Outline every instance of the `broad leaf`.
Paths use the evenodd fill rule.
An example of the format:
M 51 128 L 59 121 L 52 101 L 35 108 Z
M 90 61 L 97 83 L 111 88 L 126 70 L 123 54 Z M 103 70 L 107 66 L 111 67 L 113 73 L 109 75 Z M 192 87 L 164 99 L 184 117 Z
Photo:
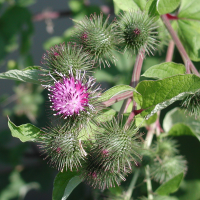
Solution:
M 189 0 L 181 0 L 181 5 L 180 5 L 178 17 L 181 18 L 191 19 L 196 20 L 200 20 L 200 0 L 193 0 L 187 1 Z
M 136 88 L 136 89 L 139 93 L 140 94 L 134 92 L 134 98 L 137 104 L 143 109 L 146 109 L 141 113 L 142 115 L 143 116 L 148 115 L 147 118 L 151 116 L 158 111 L 166 107 L 174 102 L 178 100 L 181 100 L 189 94 L 191 94 L 199 90 L 200 86 L 200 77 L 190 74 L 186 74 L 188 75 L 178 75 L 167 78 L 161 80 L 153 81 L 152 80 L 148 81 L 143 81 L 138 84 Z
M 136 3 L 132 0 L 122 0 L 124 1 L 120 0 L 113 0 L 117 7 L 122 10 L 125 11 L 136 10 L 140 9 L 139 8 Z
M 0 73 L 0 79 L 7 79 L 19 81 L 26 82 L 28 82 L 36 84 L 40 84 L 42 83 L 38 80 L 42 78 L 40 75 L 42 73 L 40 69 L 40 67 L 35 66 L 37 67 L 28 67 L 23 70 L 10 70 L 6 72 L 2 73 Z
M 157 0 L 157 6 L 156 4 L 157 10 L 159 13 L 161 15 L 172 12 L 173 11 L 179 6 L 181 0 Z
M 193 116 L 187 116 L 187 112 L 185 110 L 178 108 L 174 108 L 166 114 L 166 115 L 163 122 L 163 127 L 165 131 L 166 132 L 170 135 L 174 136 L 178 136 L 187 135 L 196 136 L 200 141 L 200 118 L 197 119 Z
M 182 173 L 179 174 L 175 176 L 166 182 L 161 185 L 155 192 L 156 193 L 159 195 L 167 195 L 171 193 L 173 193 L 178 190 L 179 187 L 184 175 L 183 171 Z
M 137 5 L 142 11 L 145 9 L 146 4 L 146 0 L 134 0 L 134 1 Z
M 66 200 L 69 196 L 76 186 L 82 182 L 82 179 L 79 177 L 77 172 L 65 171 L 63 172 L 59 172 L 55 178 L 54 183 L 53 191 L 52 200 Z
M 177 20 L 178 30 L 178 35 L 182 43 L 190 58 L 191 59 L 194 61 L 200 61 L 200 31 L 199 26 L 200 28 L 200 23 L 199 21 L 185 20 Z
M 146 4 L 145 10 L 150 16 L 155 17 L 156 17 L 157 20 L 159 18 L 159 14 L 156 7 L 157 1 L 158 0 L 148 0 Z
M 151 78 L 161 79 L 176 75 L 181 74 L 185 74 L 186 70 L 184 65 L 183 64 L 179 64 L 171 62 L 165 62 L 151 67 L 147 70 L 145 72 L 142 76 L 148 77 Z
M 20 125 L 21 126 L 16 126 L 13 122 L 12 123 L 8 117 L 8 126 L 10 130 L 13 137 L 19 138 L 22 142 L 31 141 L 36 141 L 40 134 L 45 132 L 40 130 L 40 129 L 33 125 L 29 123 Z
M 118 94 L 128 91 L 132 91 L 137 92 L 136 89 L 128 85 L 119 85 L 115 86 L 109 89 L 102 94 L 100 100 L 105 101 L 106 101 L 115 96 Z

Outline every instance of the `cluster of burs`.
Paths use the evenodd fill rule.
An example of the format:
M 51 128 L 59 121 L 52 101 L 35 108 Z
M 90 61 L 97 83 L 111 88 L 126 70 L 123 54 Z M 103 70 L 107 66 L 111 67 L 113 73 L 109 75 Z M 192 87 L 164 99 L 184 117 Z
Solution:
M 44 66 L 41 72 L 42 78 L 42 86 L 49 91 L 49 106 L 50 118 L 49 127 L 46 127 L 40 137 L 39 141 L 42 151 L 49 163 L 60 171 L 68 170 L 73 171 L 77 171 L 83 179 L 93 187 L 103 189 L 117 185 L 124 181 L 127 174 L 132 172 L 136 167 L 143 167 L 146 165 L 152 165 L 152 175 L 159 181 L 163 181 L 174 175 L 175 170 L 180 171 L 180 167 L 185 168 L 185 161 L 179 156 L 173 156 L 177 153 L 176 144 L 171 140 L 163 140 L 153 147 L 155 149 L 146 151 L 145 150 L 141 141 L 141 136 L 133 123 L 129 126 L 124 126 L 123 120 L 117 117 L 109 118 L 101 117 L 106 109 L 103 105 L 102 90 L 93 77 L 92 72 L 93 67 L 110 66 L 110 62 L 115 63 L 116 59 L 112 51 L 130 51 L 133 55 L 143 50 L 143 53 L 152 54 L 158 42 L 157 26 L 155 19 L 142 12 L 129 11 L 119 15 L 115 20 L 109 23 L 109 17 L 104 18 L 103 14 L 86 17 L 81 21 L 76 22 L 76 30 L 71 42 L 54 46 L 43 55 L 42 62 Z M 168 159 L 173 159 L 174 165 L 168 164 L 173 162 Z

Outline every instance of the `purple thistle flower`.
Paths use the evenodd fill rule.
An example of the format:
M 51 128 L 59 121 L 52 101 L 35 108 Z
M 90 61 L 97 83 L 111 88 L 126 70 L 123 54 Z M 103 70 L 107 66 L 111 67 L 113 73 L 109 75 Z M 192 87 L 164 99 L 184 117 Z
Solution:
M 48 89 L 50 91 L 49 98 L 52 105 L 50 106 L 52 110 L 56 112 L 54 115 L 62 115 L 65 119 L 70 116 L 76 115 L 80 115 L 81 112 L 85 112 L 89 115 L 91 110 L 93 111 L 95 110 L 94 106 L 90 103 L 90 99 L 100 96 L 99 95 L 98 93 L 97 96 L 92 95 L 101 88 L 99 87 L 92 91 L 91 89 L 95 82 L 93 77 L 89 77 L 86 83 L 85 78 L 85 72 L 81 73 L 81 71 L 80 70 L 76 70 L 76 77 L 73 76 L 72 67 L 69 71 L 69 76 L 67 76 L 57 72 L 55 73 L 61 77 L 61 79 L 60 80 L 56 80 L 50 73 L 49 75 L 53 78 L 54 82 L 54 85 L 45 85 Z

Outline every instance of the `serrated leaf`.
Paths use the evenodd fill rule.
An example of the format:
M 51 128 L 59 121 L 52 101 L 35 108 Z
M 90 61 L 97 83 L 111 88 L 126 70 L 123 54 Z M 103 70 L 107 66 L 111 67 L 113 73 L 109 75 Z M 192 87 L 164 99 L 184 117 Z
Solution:
M 157 10 L 159 13 L 161 15 L 172 12 L 173 11 L 179 6 L 181 0 L 157 0 L 157 4 L 156 6 Z
M 165 62 L 151 67 L 147 70 L 145 72 L 142 76 L 148 77 L 151 78 L 161 79 L 176 75 L 181 74 L 185 74 L 186 70 L 184 65 L 183 64 L 179 64 L 172 62 Z
M 181 0 L 181 4 L 179 10 L 178 17 L 180 18 L 184 18 L 196 20 L 200 20 L 200 0 L 189 0 L 191 1 L 185 0 Z
M 137 93 L 136 89 L 128 85 L 119 85 L 115 86 L 109 89 L 102 94 L 100 98 L 101 101 L 106 101 L 115 96 L 118 94 L 128 91 L 133 91 Z
M 199 26 L 200 28 L 200 23 L 199 21 L 185 20 L 177 20 L 178 30 L 178 35 L 183 45 L 191 60 L 196 61 L 200 61 L 200 31 Z
M 40 134 L 45 132 L 42 131 L 37 127 L 29 123 L 20 125 L 21 126 L 16 126 L 13 122 L 12 123 L 8 117 L 8 126 L 10 130 L 13 137 L 19 138 L 22 142 L 31 141 L 36 141 Z
M 19 81 L 26 82 L 28 82 L 36 84 L 40 84 L 42 83 L 38 80 L 40 79 L 41 79 L 41 78 L 40 74 L 42 73 L 40 69 L 41 68 L 36 66 L 34 67 L 28 67 L 23 70 L 10 70 L 6 72 L 2 73 L 0 73 L 0 79 L 7 79 Z
M 200 139 L 200 118 L 197 119 L 193 116 L 187 116 L 187 114 L 185 111 L 185 110 L 178 108 L 174 108 L 166 114 L 166 115 L 163 122 L 163 127 L 165 131 L 166 132 L 170 135 L 175 136 L 189 135 L 194 136 L 198 138 L 199 141 Z
M 79 177 L 77 172 L 65 171 L 63 172 L 59 172 L 55 178 L 54 183 L 53 191 L 52 200 L 66 200 L 71 193 L 77 185 L 81 183 L 82 181 L 83 180 Z
M 185 75 L 178 75 L 167 78 L 161 80 L 153 81 L 152 80 L 148 81 L 143 81 L 138 84 L 136 88 L 140 95 L 139 94 L 134 92 L 134 99 L 139 106 L 145 111 L 141 112 L 142 116 L 148 115 L 147 118 L 151 116 L 157 112 L 158 111 L 166 107 L 174 102 L 178 100 L 181 100 L 189 94 L 192 94 L 198 90 L 199 90 L 200 86 L 200 77 L 191 74 L 187 74 Z
M 139 10 L 139 8 L 136 3 L 132 0 L 122 0 L 124 1 L 120 0 L 113 0 L 115 4 L 116 4 L 118 8 L 124 11 L 137 10 Z
M 167 195 L 171 193 L 173 193 L 178 190 L 179 187 L 184 175 L 183 171 L 182 173 L 179 174 L 175 176 L 166 182 L 161 185 L 155 192 L 156 193 L 159 195 Z

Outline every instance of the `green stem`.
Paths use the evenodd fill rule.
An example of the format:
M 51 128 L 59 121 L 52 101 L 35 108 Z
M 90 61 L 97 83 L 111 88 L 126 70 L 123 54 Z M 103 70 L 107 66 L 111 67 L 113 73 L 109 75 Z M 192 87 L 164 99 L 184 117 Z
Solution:
M 141 170 L 137 169 L 134 174 L 128 189 L 124 198 L 126 200 L 130 200 L 134 189 L 135 187 L 135 185 L 139 176 L 140 171 Z
M 145 168 L 146 179 L 147 189 L 148 199 L 153 199 L 152 191 L 152 187 L 150 173 L 150 169 L 148 164 Z M 144 145 L 144 148 L 149 149 L 150 146 L 152 142 L 154 133 L 156 128 L 156 123 L 154 123 L 154 124 L 150 126 L 148 131 L 147 134 Z
M 153 199 L 152 191 L 152 187 L 150 175 L 150 169 L 148 164 L 145 168 L 146 178 L 147 187 L 148 199 Z

